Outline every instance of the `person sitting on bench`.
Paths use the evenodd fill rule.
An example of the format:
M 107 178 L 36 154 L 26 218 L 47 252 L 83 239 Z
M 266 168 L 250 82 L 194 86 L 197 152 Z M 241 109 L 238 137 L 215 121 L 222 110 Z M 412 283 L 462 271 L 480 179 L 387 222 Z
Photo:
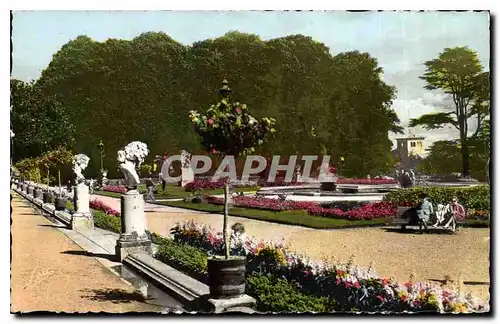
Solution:
M 463 206 L 459 203 L 458 204 L 458 200 L 456 196 L 455 195 L 452 199 L 451 208 L 452 216 L 448 222 L 444 227 L 445 228 L 449 228 L 450 224 L 456 222 L 456 220 L 463 220 L 465 217 L 465 210 Z
M 432 204 L 425 193 L 421 193 L 419 196 L 420 200 L 421 198 L 421 203 L 418 209 L 417 208 L 417 213 L 419 220 L 421 226 L 422 224 L 426 230 L 427 228 L 427 222 L 429 221 L 430 215 L 434 214 L 434 209 Z

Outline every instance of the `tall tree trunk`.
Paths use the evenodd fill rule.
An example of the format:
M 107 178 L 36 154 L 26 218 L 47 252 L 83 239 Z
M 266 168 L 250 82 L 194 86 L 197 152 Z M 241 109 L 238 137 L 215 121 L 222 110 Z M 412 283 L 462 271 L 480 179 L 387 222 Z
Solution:
M 230 237 L 228 237 L 227 232 L 228 213 L 229 205 L 229 180 L 225 182 L 224 187 L 224 207 L 223 214 L 224 212 L 223 224 L 223 236 L 225 251 L 225 258 L 229 260 L 230 250 L 230 240 L 229 242 Z
M 462 167 L 462 176 L 465 177 L 469 177 L 470 166 L 469 159 L 469 150 L 467 141 L 467 137 L 462 135 L 461 138 L 461 147 Z

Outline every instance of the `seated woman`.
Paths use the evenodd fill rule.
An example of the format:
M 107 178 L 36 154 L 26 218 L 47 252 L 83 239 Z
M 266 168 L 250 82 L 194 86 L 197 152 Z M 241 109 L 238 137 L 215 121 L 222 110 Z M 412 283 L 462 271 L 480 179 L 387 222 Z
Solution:
M 463 206 L 459 203 L 458 204 L 458 200 L 456 196 L 455 195 L 452 199 L 451 208 L 451 213 L 452 217 L 450 217 L 449 221 L 445 224 L 444 228 L 448 228 L 451 224 L 456 222 L 456 220 L 461 220 L 465 218 L 465 210 Z
M 420 200 L 421 198 L 421 203 L 418 209 L 417 208 L 417 213 L 419 220 L 420 224 L 418 225 L 423 225 L 426 230 L 427 228 L 427 222 L 428 222 L 431 215 L 434 214 L 434 209 L 432 204 L 425 193 L 421 193 L 419 196 Z

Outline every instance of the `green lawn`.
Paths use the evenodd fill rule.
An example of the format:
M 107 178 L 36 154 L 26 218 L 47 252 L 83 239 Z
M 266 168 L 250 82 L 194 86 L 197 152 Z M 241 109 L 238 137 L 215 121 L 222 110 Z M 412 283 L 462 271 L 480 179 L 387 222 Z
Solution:
M 320 229 L 330 229 L 369 226 L 382 226 L 390 223 L 390 219 L 358 220 L 352 220 L 328 218 L 308 215 L 306 211 L 302 210 L 284 211 L 279 212 L 248 208 L 232 207 L 229 213 L 231 216 L 235 216 L 290 225 L 296 225 Z M 159 204 L 174 207 L 184 208 L 193 210 L 217 213 L 222 213 L 222 206 L 218 205 L 203 203 L 191 203 L 180 201 L 173 201 L 171 202 L 156 202 Z
M 161 194 L 155 195 L 155 199 L 166 199 L 183 198 L 188 196 L 192 194 L 192 192 L 188 192 L 182 187 L 172 184 L 167 184 L 165 188 L 165 192 Z M 112 197 L 119 198 L 121 194 L 113 192 L 105 191 L 95 191 L 95 195 L 96 194 Z M 214 190 L 203 190 L 202 194 L 210 195 L 214 195 L 223 194 L 223 189 L 216 189 Z M 252 187 L 248 188 L 242 187 L 244 188 L 235 188 L 235 191 L 250 192 L 256 192 L 258 188 Z M 138 190 L 141 192 L 145 192 L 146 190 L 145 186 L 141 185 Z M 157 186 L 158 191 L 161 192 L 161 184 Z

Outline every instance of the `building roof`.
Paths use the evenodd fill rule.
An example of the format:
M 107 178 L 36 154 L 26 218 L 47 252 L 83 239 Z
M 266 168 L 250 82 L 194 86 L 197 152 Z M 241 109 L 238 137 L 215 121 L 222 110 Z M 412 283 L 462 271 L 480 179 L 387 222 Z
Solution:
M 425 137 L 417 136 L 410 136 L 412 137 L 396 138 L 396 140 L 425 140 Z

